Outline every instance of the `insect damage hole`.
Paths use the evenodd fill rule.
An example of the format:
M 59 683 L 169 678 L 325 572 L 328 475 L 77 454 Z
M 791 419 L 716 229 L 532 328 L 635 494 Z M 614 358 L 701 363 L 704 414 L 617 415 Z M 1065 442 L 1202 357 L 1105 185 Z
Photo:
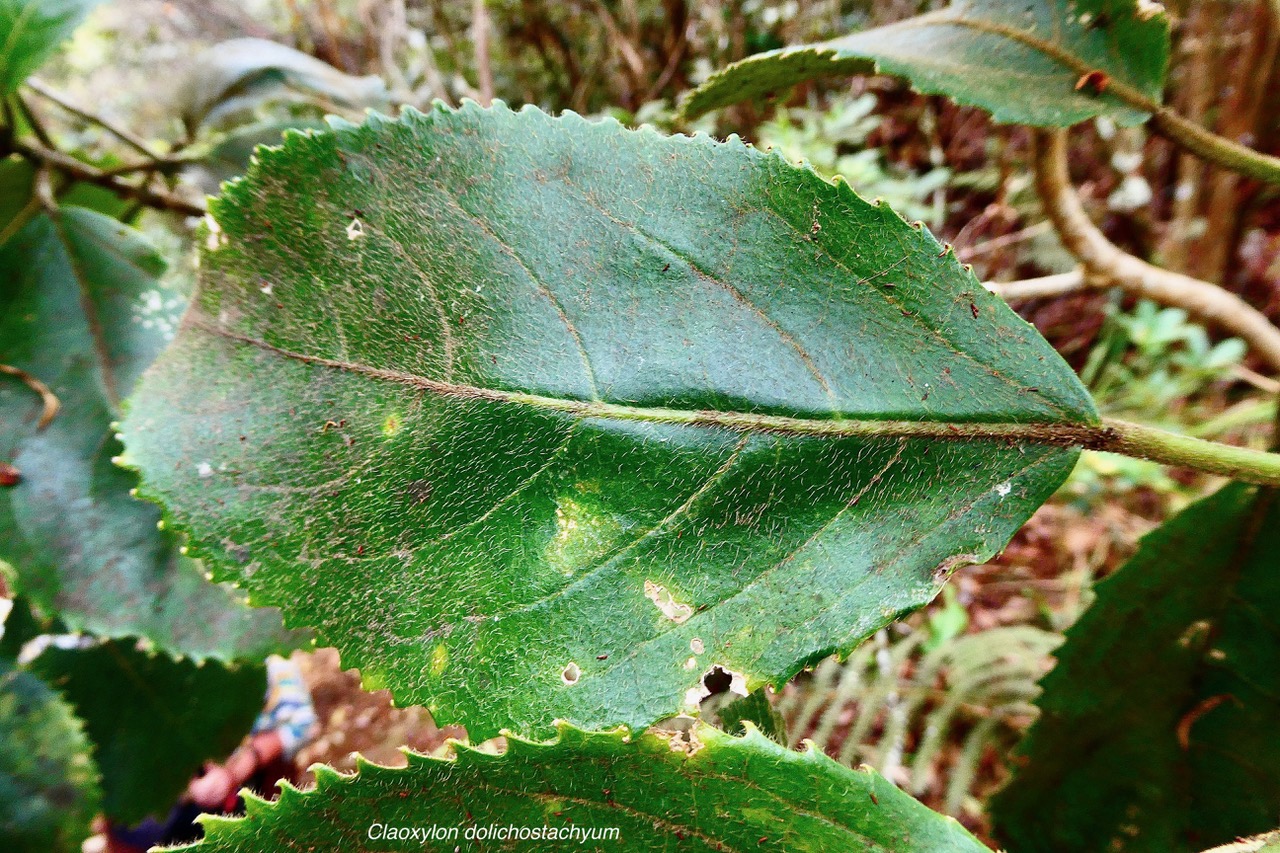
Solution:
M 705 699 L 718 694 L 731 693 L 745 698 L 748 694 L 745 675 L 716 664 L 706 671 L 697 686 L 691 688 L 686 692 L 685 705 L 689 712 L 693 713 Z
M 579 680 L 581 676 L 581 671 L 579 666 L 573 661 L 566 665 L 561 674 L 562 681 L 569 686 L 575 685 Z
M 645 580 L 643 589 L 645 597 L 649 599 L 658 609 L 664 617 L 678 624 L 685 622 L 693 615 L 694 609 L 689 605 L 676 601 L 668 589 L 650 580 Z

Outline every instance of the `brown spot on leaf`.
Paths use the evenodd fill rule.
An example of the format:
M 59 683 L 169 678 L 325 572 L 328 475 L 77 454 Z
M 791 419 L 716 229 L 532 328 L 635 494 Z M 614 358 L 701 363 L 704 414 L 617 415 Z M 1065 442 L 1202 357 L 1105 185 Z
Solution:
M 426 479 L 420 479 L 408 483 L 405 488 L 405 494 L 416 504 L 426 503 L 431 497 L 433 493 L 433 487 L 430 481 Z
M 14 466 L 8 463 L 0 463 L 0 487 L 12 487 L 18 485 L 23 479 L 21 472 Z

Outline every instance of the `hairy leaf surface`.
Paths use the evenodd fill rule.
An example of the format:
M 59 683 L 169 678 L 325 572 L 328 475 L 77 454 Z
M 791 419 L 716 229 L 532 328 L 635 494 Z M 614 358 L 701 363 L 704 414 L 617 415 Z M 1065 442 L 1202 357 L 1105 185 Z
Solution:
M 1146 538 L 1131 562 L 1098 585 L 1098 597 L 1057 651 L 1058 665 L 1043 682 L 1042 715 L 1019 750 L 1028 761 L 992 805 L 999 836 L 1018 851 L 1197 851 L 1272 827 L 1280 810 L 1280 742 L 1274 734 L 1280 716 L 1280 504 L 1273 493 L 1233 484 L 1184 511 Z
M 0 659 L 0 847 L 8 853 L 77 853 L 88 834 L 101 797 L 96 770 L 82 726 L 64 700 L 37 677 L 15 668 L 11 660 Z
M 197 656 L 264 656 L 284 639 L 277 612 L 249 610 L 232 591 L 210 585 L 196 562 L 181 555 L 175 535 L 156 530 L 160 515 L 155 506 L 129 496 L 137 477 L 111 463 L 119 447 L 109 431 L 119 400 L 172 335 L 186 298 L 160 284 L 164 263 L 138 233 L 99 213 L 71 206 L 54 219 L 40 214 L 0 250 L 0 363 L 17 368 L 49 386 L 62 405 L 58 414 L 41 429 L 42 399 L 18 377 L 0 374 L 0 460 L 16 467 L 23 477 L 16 486 L 0 487 L 0 557 L 18 569 L 17 587 L 42 613 L 59 615 L 70 629 L 110 636 L 138 635 L 172 651 Z
M 103 0 L 0 0 L 0 95 L 9 95 L 66 40 L 94 7 L 100 4 Z
M 542 744 L 511 738 L 505 755 L 494 755 L 457 745 L 455 759 L 437 759 L 410 753 L 407 768 L 395 769 L 362 763 L 357 775 L 343 777 L 327 767 L 317 768 L 317 788 L 304 793 L 287 787 L 276 804 L 252 801 L 244 820 L 206 819 L 206 840 L 186 849 L 203 853 L 266 853 L 280 849 L 452 851 L 459 846 L 512 849 L 613 849 L 633 851 L 877 851 L 962 853 L 987 850 L 955 821 L 931 811 L 870 770 L 849 770 L 816 751 L 793 753 L 751 730 L 742 740 L 700 725 L 689 736 L 648 733 L 632 740 L 619 733 L 589 733 L 561 726 L 557 742 Z M 463 833 L 508 826 L 585 832 L 586 842 L 560 838 L 466 841 Z M 434 826 L 458 830 L 457 838 L 431 841 L 386 839 L 388 829 Z M 618 834 L 610 840 L 597 834 L 616 827 Z
M 920 92 L 945 95 L 962 104 L 982 107 L 999 122 L 1062 127 L 1105 114 L 1124 124 L 1142 123 L 1149 115 L 1117 95 L 1117 85 L 1126 86 L 1156 104 L 1162 100 L 1169 50 L 1169 25 L 1161 7 L 1146 0 L 957 0 L 946 9 L 819 43 L 780 49 L 750 57 L 717 73 L 691 95 L 682 109 L 688 117 L 824 76 L 878 72 L 903 76 Z
M 264 703 L 266 676 L 263 664 L 226 665 L 212 660 L 200 664 L 138 649 L 128 642 L 109 641 L 82 648 L 47 647 L 26 667 L 61 692 L 83 721 L 102 775 L 103 813 L 123 825 L 133 825 L 150 814 L 162 820 L 206 760 L 224 760 L 248 732 Z
M 125 424 L 127 457 L 214 567 L 297 624 L 314 626 L 373 682 L 484 739 L 502 729 L 544 732 L 555 717 L 590 728 L 647 725 L 698 701 L 702 676 L 714 666 L 742 675 L 747 691 L 788 676 L 931 599 L 951 567 L 993 555 L 1068 473 L 1076 451 L 1031 442 L 1048 425 L 1093 422 L 1089 397 L 1054 351 L 922 229 L 809 172 L 740 144 L 626 131 L 615 123 L 471 106 L 288 139 L 214 203 L 198 294 L 176 341 L 144 380 Z M 959 440 L 978 423 L 991 425 L 985 440 Z

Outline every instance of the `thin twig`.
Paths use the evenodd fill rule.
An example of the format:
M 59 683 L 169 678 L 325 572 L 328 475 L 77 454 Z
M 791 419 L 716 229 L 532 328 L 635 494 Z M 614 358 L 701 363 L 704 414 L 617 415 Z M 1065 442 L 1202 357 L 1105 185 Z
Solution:
M 1016 231 L 969 246 L 957 247 L 957 255 L 962 261 L 967 262 L 978 256 L 1001 250 L 1041 235 L 1051 230 L 1050 224 L 1046 222 L 1039 222 Z
M 647 103 L 656 99 L 672 80 L 679 69 L 688 47 L 687 34 L 682 31 L 674 49 L 669 56 L 662 72 L 643 98 L 643 102 Z
M 25 82 L 27 88 L 71 114 L 84 121 L 96 125 L 145 156 L 155 161 L 164 161 L 164 157 L 153 152 L 147 142 L 127 129 L 119 127 L 102 117 L 76 106 L 67 100 L 60 94 L 48 87 L 36 78 L 28 78 Z
M 1088 289 L 1091 285 L 1096 286 L 1096 282 L 1089 281 L 1082 270 L 1078 269 L 1069 272 L 1022 280 L 1007 282 L 984 282 L 983 287 L 1008 301 L 1052 298 Z
M 1268 394 L 1280 396 L 1280 381 L 1259 374 L 1241 365 L 1236 365 L 1232 371 L 1232 376 Z
M 47 163 L 40 163 L 36 169 L 33 180 L 33 196 L 43 210 L 51 216 L 57 215 L 59 207 L 53 185 L 50 169 Z
M 41 397 L 43 405 L 41 416 L 37 424 L 37 430 L 43 430 L 53 421 L 60 409 L 61 405 L 58 398 L 47 385 L 27 372 L 15 367 L 5 364 L 0 364 L 0 373 L 12 376 L 18 379 L 28 386 L 31 390 Z
M 13 98 L 36 138 L 44 145 L 51 148 L 56 147 L 50 135 L 44 126 L 43 122 L 28 103 L 18 94 L 14 93 Z
M 2 246 L 25 226 L 30 219 L 41 210 L 41 201 L 33 194 L 24 206 L 0 232 L 0 246 Z
M 1087 276 L 1108 280 L 1119 287 L 1162 304 L 1183 308 L 1191 314 L 1220 327 L 1245 340 L 1280 373 L 1280 331 L 1259 311 L 1237 296 L 1215 285 L 1178 273 L 1162 269 L 1126 253 L 1110 242 L 1089 218 L 1069 181 L 1067 158 L 1066 131 L 1037 131 L 1035 138 L 1035 168 L 1037 189 L 1042 203 L 1065 247 L 1080 260 Z
M 491 62 L 489 42 L 490 23 L 487 9 L 486 0 L 473 0 L 472 11 L 472 38 L 474 47 L 480 103 L 486 107 L 490 105 L 494 96 L 494 85 Z
M 203 216 L 206 211 L 203 205 L 193 203 L 174 194 L 154 189 L 144 185 L 135 185 L 55 149 L 23 141 L 15 141 L 13 147 L 16 152 L 39 165 L 45 165 L 74 179 L 104 187 L 122 197 L 139 201 L 153 208 L 181 213 L 190 216 Z

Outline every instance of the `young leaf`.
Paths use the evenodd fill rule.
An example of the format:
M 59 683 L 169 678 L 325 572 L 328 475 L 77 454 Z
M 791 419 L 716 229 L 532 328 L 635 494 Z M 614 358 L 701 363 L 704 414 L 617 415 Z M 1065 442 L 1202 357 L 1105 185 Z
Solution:
M 542 744 L 511 738 L 505 755 L 493 755 L 458 744 L 455 759 L 438 759 L 410 753 L 408 767 L 396 769 L 362 763 L 357 774 L 343 777 L 326 767 L 317 767 L 317 788 L 303 793 L 287 786 L 276 803 L 251 800 L 244 819 L 205 818 L 206 839 L 184 850 L 201 853 L 263 853 L 284 849 L 347 850 L 453 850 L 459 847 L 551 849 L 568 846 L 637 851 L 689 850 L 870 851 L 967 853 L 987 850 L 955 821 L 931 811 L 870 770 L 849 770 L 816 751 L 792 752 L 751 730 L 742 740 L 701 725 L 685 736 L 650 732 L 633 739 L 619 732 L 588 733 L 563 725 L 555 742 Z M 438 837 L 399 837 L 405 830 L 434 828 Z
M 236 748 L 263 707 L 266 688 L 265 666 L 258 664 L 227 666 L 211 660 L 199 665 L 189 660 L 175 660 L 164 654 L 146 652 L 129 643 L 110 641 L 83 648 L 47 647 L 26 668 L 59 690 L 83 721 L 102 774 L 103 812 L 117 822 L 131 826 L 150 814 L 162 819 L 206 760 L 223 760 Z
M 1280 743 L 1273 728 L 1280 710 L 1280 506 L 1274 493 L 1232 484 L 1183 512 L 1146 538 L 1132 561 L 1098 586 L 1097 600 L 1067 635 L 1039 702 L 1043 713 L 1020 749 L 1027 762 L 992 804 L 997 833 L 1012 849 L 1042 851 L 1194 851 L 1273 827 L 1280 808 Z
M 555 717 L 595 730 L 622 723 L 638 729 L 699 701 L 703 674 L 718 665 L 752 691 L 863 637 L 934 596 L 950 568 L 993 555 L 1070 471 L 1076 451 L 1039 443 L 1096 418 L 1087 395 L 1057 354 L 927 233 L 848 189 L 741 144 L 627 131 L 614 123 L 470 106 L 287 139 L 214 203 L 197 298 L 175 343 L 142 383 L 125 424 L 127 454 L 221 578 L 233 578 L 296 624 L 316 626 L 368 680 L 483 739 L 502 729 L 545 733 Z
M 10 94 L 65 41 L 93 8 L 103 0 L 0 0 L 0 96 Z
M 823 42 L 771 51 L 747 58 L 717 73 L 691 94 L 681 109 L 689 117 L 823 76 L 878 72 L 903 76 L 922 93 L 947 95 L 958 103 L 984 108 L 999 122 L 1062 128 L 1104 114 L 1126 125 L 1144 122 L 1150 111 L 1136 104 L 1132 94 L 1155 104 L 1161 103 L 1169 51 L 1169 25 L 1161 6 L 1148 0 L 957 0 L 946 9 Z
M 208 584 L 196 562 L 180 555 L 174 534 L 156 531 L 160 515 L 154 506 L 129 496 L 137 478 L 110 462 L 118 447 L 108 429 L 120 399 L 173 332 L 185 299 L 158 282 L 164 263 L 138 233 L 99 213 L 68 207 L 55 218 L 40 214 L 0 250 L 0 362 L 46 384 L 61 404 L 58 413 L 42 428 L 46 410 L 40 396 L 18 376 L 0 374 L 0 460 L 16 468 L 21 481 L 0 488 L 0 557 L 18 570 L 17 587 L 40 612 L 60 615 L 69 629 L 111 636 L 139 635 L 170 651 L 197 656 L 264 656 L 284 642 L 278 613 L 250 610 L 231 591 Z
M 90 831 L 90 823 L 97 812 L 100 795 L 96 769 L 81 724 L 64 701 L 37 677 L 14 668 L 11 661 L 0 658 L 0 847 L 8 853 L 77 853 Z

